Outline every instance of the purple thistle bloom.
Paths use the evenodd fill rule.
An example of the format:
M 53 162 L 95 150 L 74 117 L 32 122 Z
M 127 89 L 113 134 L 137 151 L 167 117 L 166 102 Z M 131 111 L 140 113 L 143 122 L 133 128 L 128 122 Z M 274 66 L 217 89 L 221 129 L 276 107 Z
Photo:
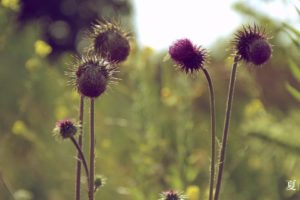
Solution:
M 255 65 L 262 65 L 267 62 L 270 58 L 272 54 L 272 48 L 268 41 L 268 39 L 265 33 L 262 29 L 255 25 L 253 26 L 243 27 L 243 29 L 238 31 L 236 34 L 234 41 L 235 50 L 237 54 L 243 60 L 247 63 L 251 63 Z
M 70 120 L 66 119 L 67 120 L 61 120 L 56 123 L 56 126 L 54 130 L 55 131 L 57 135 L 59 135 L 64 139 L 72 137 L 76 134 L 77 130 L 77 126 Z
M 192 73 L 195 71 L 199 71 L 202 67 L 203 69 L 204 65 L 207 55 L 206 50 L 192 44 L 192 42 L 188 39 L 180 39 L 173 43 L 169 48 L 169 53 L 171 57 L 177 64 L 181 70 L 186 72 L 187 73 Z

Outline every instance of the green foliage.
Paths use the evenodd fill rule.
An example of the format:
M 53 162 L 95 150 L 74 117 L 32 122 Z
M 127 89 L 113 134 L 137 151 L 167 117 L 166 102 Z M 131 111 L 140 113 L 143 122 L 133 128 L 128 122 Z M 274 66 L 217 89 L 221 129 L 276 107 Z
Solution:
M 162 62 L 165 52 L 160 54 L 149 48 L 139 49 L 133 42 L 131 56 L 121 67 L 118 75 L 121 79 L 118 85 L 112 85 L 109 91 L 96 101 L 95 120 L 97 161 L 95 172 L 107 177 L 107 182 L 96 194 L 96 199 L 144 200 L 149 199 L 158 199 L 162 190 L 174 189 L 185 192 L 190 196 L 190 200 L 198 200 L 207 199 L 208 179 L 209 179 L 210 125 L 208 91 L 204 76 L 200 73 L 192 77 L 187 76 L 176 70 L 170 61 Z M 56 120 L 68 117 L 76 119 L 78 114 L 79 96 L 71 87 L 67 85 L 67 78 L 64 74 L 67 68 L 65 63 L 71 60 L 70 55 L 62 55 L 61 59 L 50 62 L 47 58 L 47 44 L 42 42 L 37 26 L 30 24 L 20 31 L 13 26 L 15 22 L 10 12 L 0 7 L 0 89 L 1 93 L 0 104 L 0 171 L 13 193 L 35 199 L 50 200 L 62 200 L 74 198 L 75 150 L 69 141 L 58 142 L 51 136 Z M 224 187 L 222 193 L 222 199 L 262 200 L 266 199 L 283 200 L 294 194 L 285 190 L 285 184 L 288 179 L 300 179 L 299 169 L 300 165 L 299 154 L 300 143 L 298 137 L 299 111 L 297 102 L 288 96 L 285 87 L 276 87 L 287 82 L 300 81 L 299 61 L 282 52 L 290 51 L 290 46 L 285 47 L 279 42 L 277 28 L 271 24 L 269 28 L 273 34 L 275 49 L 272 61 L 261 69 L 248 68 L 243 64 L 239 67 L 233 109 L 228 155 L 226 162 Z M 233 59 L 223 60 L 229 52 L 221 52 L 218 58 L 212 56 L 209 70 L 212 76 L 216 90 L 217 122 L 217 130 L 219 140 L 223 124 L 223 116 L 230 66 Z M 9 199 L 9 193 L 0 185 L 0 199 Z M 86 123 L 85 130 L 84 152 L 87 152 L 88 134 L 88 127 Z M 297 97 L 299 91 L 290 84 L 287 88 Z M 88 100 L 86 103 L 85 119 L 88 119 Z M 216 47 L 211 51 L 229 48 L 228 43 L 225 48 Z M 290 72 L 295 75 L 288 79 Z M 83 183 L 83 192 L 87 183 Z
M 288 83 L 286 85 L 287 90 L 293 97 L 299 101 L 300 101 L 300 91 L 298 90 L 294 87 Z

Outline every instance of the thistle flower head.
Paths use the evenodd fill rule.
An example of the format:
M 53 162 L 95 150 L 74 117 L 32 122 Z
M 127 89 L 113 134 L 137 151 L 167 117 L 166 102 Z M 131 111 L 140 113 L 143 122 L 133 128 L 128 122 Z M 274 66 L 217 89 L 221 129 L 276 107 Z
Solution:
M 186 198 L 186 196 L 179 192 L 171 190 L 163 192 L 160 196 L 160 199 L 158 200 L 185 200 Z
M 175 41 L 169 48 L 169 53 L 171 57 L 175 62 L 181 70 L 187 73 L 192 73 L 199 70 L 204 67 L 205 62 L 207 57 L 207 51 L 201 47 L 200 46 L 196 46 L 188 39 L 182 39 Z
M 110 62 L 113 62 L 118 63 L 124 61 L 125 61 L 128 56 L 130 51 L 129 38 L 129 34 L 124 31 L 115 23 L 113 23 L 105 21 L 103 22 L 98 21 L 92 26 L 92 30 L 91 30 L 89 35 L 93 42 L 92 41 L 93 44 L 91 48 L 94 52 L 104 58 Z
M 116 66 L 102 59 L 97 56 L 91 54 L 91 55 L 82 56 L 81 58 L 77 58 L 75 63 L 73 64 L 72 69 L 67 75 L 69 75 L 71 79 L 71 84 L 75 86 L 77 90 L 81 95 L 92 98 L 95 98 L 101 95 L 106 90 L 108 85 L 116 79 L 113 76 L 116 71 Z
M 235 38 L 233 43 L 236 54 L 240 56 L 240 59 L 244 60 L 247 63 L 251 63 L 255 65 L 262 65 L 267 62 L 270 58 L 272 53 L 272 48 L 265 33 L 265 31 L 256 25 L 252 25 L 254 26 L 250 26 L 244 27 L 236 33 Z
M 54 130 L 55 135 L 59 135 L 62 139 L 65 139 L 73 137 L 76 134 L 78 125 L 77 125 L 72 121 L 67 119 L 65 120 L 61 120 L 57 122 L 55 127 Z

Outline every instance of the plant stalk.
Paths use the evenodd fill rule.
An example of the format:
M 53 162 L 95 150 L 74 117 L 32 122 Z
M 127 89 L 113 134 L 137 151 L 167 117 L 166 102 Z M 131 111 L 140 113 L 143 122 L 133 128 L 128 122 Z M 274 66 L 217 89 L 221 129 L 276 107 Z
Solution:
M 89 169 L 90 174 L 89 183 L 89 200 L 94 200 L 94 170 L 95 152 L 95 147 L 94 128 L 94 98 L 91 98 L 90 105 L 90 171 Z
M 74 137 L 70 137 L 70 138 L 72 142 L 76 148 L 78 152 L 80 161 L 80 163 L 81 161 L 84 167 L 87 178 L 88 183 L 89 181 L 89 172 L 86 160 L 84 155 L 79 145 Z
M 208 72 L 205 68 L 202 68 L 203 71 L 208 83 L 208 86 L 210 94 L 210 103 L 211 121 L 211 160 L 210 179 L 209 200 L 211 200 L 213 199 L 214 182 L 215 176 L 215 152 L 216 134 L 216 123 L 215 104 L 215 97 L 214 93 L 213 84 L 210 76 Z
M 80 104 L 79 109 L 80 107 L 79 114 L 79 126 L 80 124 L 79 130 L 78 145 L 81 150 L 82 151 L 83 144 L 82 146 L 83 140 L 83 123 L 84 105 L 84 97 L 82 94 L 80 97 Z M 77 160 L 76 165 L 76 181 L 75 190 L 76 200 L 80 200 L 81 188 L 81 161 L 79 160 Z M 81 152 L 77 151 L 77 157 L 80 158 L 80 153 Z M 87 175 L 88 177 L 88 174 Z
M 226 148 L 228 137 L 228 133 L 230 121 L 231 111 L 233 98 L 234 94 L 235 80 L 238 62 L 240 57 L 236 55 L 234 58 L 234 62 L 232 68 L 231 76 L 230 79 L 228 95 L 227 100 L 227 104 L 225 118 L 223 134 L 221 150 L 220 149 L 219 165 L 217 179 L 214 200 L 218 200 L 222 181 L 224 166 L 225 162 Z

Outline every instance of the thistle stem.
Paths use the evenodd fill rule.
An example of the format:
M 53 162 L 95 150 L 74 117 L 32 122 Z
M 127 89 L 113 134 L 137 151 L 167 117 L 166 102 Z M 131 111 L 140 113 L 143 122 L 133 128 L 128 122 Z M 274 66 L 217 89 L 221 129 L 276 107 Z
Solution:
M 78 152 L 80 161 L 80 163 L 81 161 L 84 167 L 88 183 L 89 181 L 89 173 L 87 163 L 85 159 L 85 157 L 79 145 L 74 137 L 70 137 L 70 138 L 72 142 L 76 148 Z
M 89 186 L 89 200 L 94 200 L 94 167 L 95 155 L 95 151 L 94 144 L 95 146 L 94 129 L 94 98 L 91 98 L 90 105 L 90 168 L 89 173 L 90 171 Z
M 80 103 L 79 120 L 79 126 L 80 124 L 79 130 L 78 145 L 81 150 L 82 150 L 83 131 L 83 122 L 84 104 L 84 96 L 81 95 L 80 99 Z M 76 181 L 75 190 L 76 200 L 80 200 L 81 188 L 81 161 L 79 160 L 77 160 L 76 167 Z M 78 150 L 77 153 L 77 157 L 80 157 L 80 154 Z M 88 174 L 87 175 L 88 177 Z
M 202 68 L 202 69 L 207 80 L 210 94 L 210 101 L 211 119 L 211 160 L 210 179 L 209 200 L 211 200 L 213 199 L 213 197 L 214 182 L 215 176 L 215 152 L 216 134 L 216 123 L 215 104 L 215 99 L 213 85 L 211 78 L 208 72 L 205 68 Z
M 222 181 L 223 171 L 225 162 L 226 148 L 228 137 L 228 132 L 229 128 L 231 111 L 233 98 L 234 92 L 235 80 L 238 62 L 239 60 L 239 56 L 236 55 L 234 58 L 234 62 L 232 68 L 231 76 L 230 79 L 228 95 L 227 99 L 227 103 L 225 119 L 224 126 L 222 142 L 222 144 L 220 152 L 219 163 L 218 174 L 217 178 L 216 189 L 215 193 L 214 200 L 218 200 Z

